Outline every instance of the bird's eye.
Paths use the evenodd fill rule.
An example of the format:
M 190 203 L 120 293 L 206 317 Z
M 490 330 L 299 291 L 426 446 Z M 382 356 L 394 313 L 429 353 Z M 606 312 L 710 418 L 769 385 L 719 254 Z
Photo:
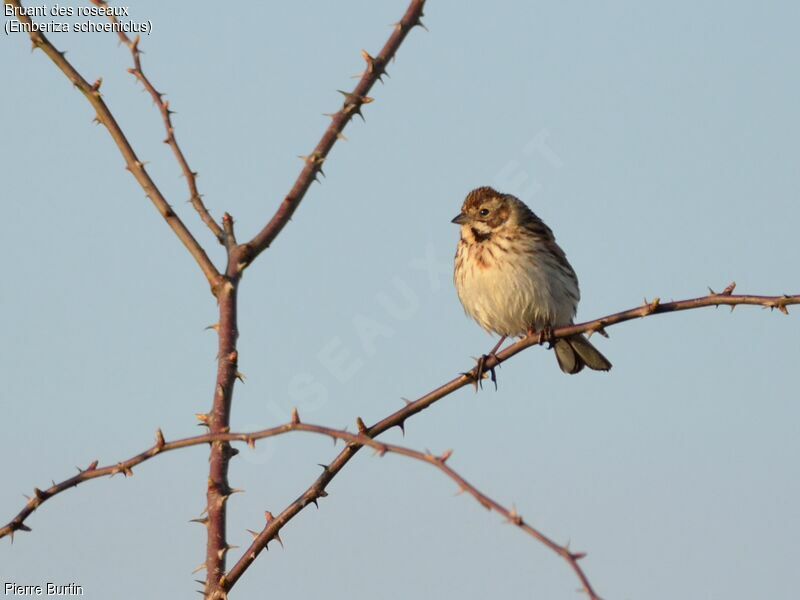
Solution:
M 479 211 L 480 216 L 485 217 L 490 213 L 489 209 L 485 208 L 484 208 Z

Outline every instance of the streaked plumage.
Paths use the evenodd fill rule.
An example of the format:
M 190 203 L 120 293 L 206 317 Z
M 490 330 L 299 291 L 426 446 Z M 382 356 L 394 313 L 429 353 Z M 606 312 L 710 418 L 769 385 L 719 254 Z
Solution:
M 512 195 L 500 193 L 488 186 L 471 191 L 463 204 L 461 212 L 453 221 L 461 226 L 461 236 L 456 253 L 454 280 L 459 298 L 467 314 L 486 330 L 504 336 L 523 336 L 532 330 L 539 331 L 573 323 L 580 297 L 577 277 L 550 229 L 521 201 Z M 579 372 L 585 365 L 596 370 L 609 370 L 612 364 L 581 335 L 555 341 L 556 355 L 561 369 L 570 374 Z

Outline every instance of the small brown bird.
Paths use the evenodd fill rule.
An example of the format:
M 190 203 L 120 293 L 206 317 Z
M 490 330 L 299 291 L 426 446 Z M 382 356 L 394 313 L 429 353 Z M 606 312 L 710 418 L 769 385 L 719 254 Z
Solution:
M 451 221 L 462 228 L 455 258 L 454 280 L 458 295 L 466 313 L 487 331 L 502 336 L 500 341 L 490 353 L 494 354 L 507 336 L 544 335 L 553 328 L 572 324 L 580 297 L 577 277 L 550 229 L 521 201 L 512 195 L 500 193 L 490 187 L 479 187 L 468 194 L 459 215 Z M 555 353 L 561 370 L 569 374 L 579 373 L 585 365 L 594 370 L 608 371 L 612 365 L 583 335 L 578 334 L 554 341 Z

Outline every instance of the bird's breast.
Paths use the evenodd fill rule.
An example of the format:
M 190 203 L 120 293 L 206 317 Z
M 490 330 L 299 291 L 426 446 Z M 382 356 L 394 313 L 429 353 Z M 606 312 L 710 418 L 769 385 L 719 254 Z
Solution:
M 538 329 L 546 325 L 556 325 L 570 322 L 574 315 L 577 302 L 576 294 L 569 291 L 571 287 L 577 288 L 577 283 L 568 280 L 559 269 L 553 268 L 548 264 L 546 255 L 528 249 L 516 251 L 514 245 L 493 240 L 479 244 L 460 242 L 456 257 L 455 283 L 460 300 L 468 315 L 474 319 L 486 330 L 502 335 L 522 335 L 531 327 Z

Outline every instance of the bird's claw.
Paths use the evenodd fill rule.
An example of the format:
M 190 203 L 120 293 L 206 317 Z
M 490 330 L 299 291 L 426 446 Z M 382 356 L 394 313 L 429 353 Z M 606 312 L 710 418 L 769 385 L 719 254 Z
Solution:
M 537 340 L 537 344 L 542 345 L 547 342 L 550 349 L 553 347 L 554 337 L 553 328 L 550 326 L 544 326 L 541 330 L 537 331 L 533 328 L 529 329 L 528 334 L 530 336 L 536 336 Z
M 489 355 L 485 354 L 476 359 L 477 364 L 474 370 L 464 374 L 471 378 L 476 392 L 478 391 L 479 385 L 482 390 L 482 381 L 488 378 L 491 380 L 497 391 L 497 379 L 494 365 L 487 370 L 485 366 L 487 361 L 493 354 Z

